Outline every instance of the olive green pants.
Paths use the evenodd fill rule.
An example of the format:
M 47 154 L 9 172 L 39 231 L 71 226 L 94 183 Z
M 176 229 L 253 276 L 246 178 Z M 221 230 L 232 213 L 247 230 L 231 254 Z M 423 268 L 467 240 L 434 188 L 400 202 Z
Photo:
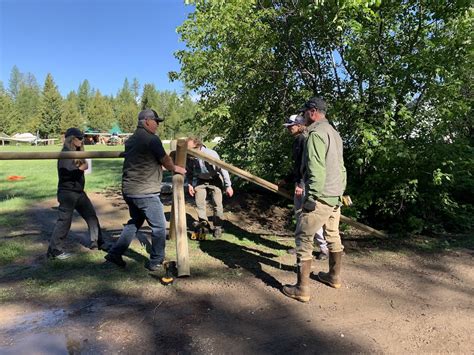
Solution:
M 332 252 L 341 252 L 343 248 L 339 232 L 340 210 L 340 206 L 330 206 L 318 200 L 314 211 L 308 212 L 302 211 L 298 220 L 295 234 L 296 244 L 296 254 L 299 259 L 303 261 L 312 259 L 314 234 L 324 226 L 324 236 L 327 242 L 329 251 Z

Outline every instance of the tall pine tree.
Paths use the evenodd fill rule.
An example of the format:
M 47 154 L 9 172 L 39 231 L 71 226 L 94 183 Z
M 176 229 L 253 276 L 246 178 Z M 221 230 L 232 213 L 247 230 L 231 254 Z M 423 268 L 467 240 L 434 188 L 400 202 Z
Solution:
M 25 77 L 25 81 L 21 84 L 15 102 L 15 108 L 19 114 L 20 119 L 18 123 L 18 127 L 23 127 L 22 131 L 29 131 L 34 129 L 34 119 L 38 114 L 39 105 L 41 97 L 41 92 L 35 78 L 32 74 L 28 73 Z
M 144 87 L 142 96 L 140 102 L 141 106 L 140 104 L 142 110 L 147 109 L 153 109 L 157 107 L 158 105 L 158 94 L 154 84 L 145 84 Z
M 39 131 L 40 138 L 48 138 L 52 135 L 56 135 L 60 133 L 60 123 L 62 114 L 63 106 L 62 102 L 63 100 L 54 82 L 52 75 L 48 73 L 46 78 L 40 103 L 40 106 L 37 124 L 35 128 Z
M 78 98 L 77 94 L 72 90 L 68 95 L 66 100 L 64 101 L 63 108 L 63 114 L 61 119 L 60 126 L 61 132 L 65 132 L 68 128 L 73 127 L 80 128 L 82 131 L 85 127 L 85 119 L 83 115 L 79 112 L 78 107 Z
M 87 118 L 89 128 L 96 130 L 102 131 L 106 131 L 112 128 L 112 127 L 115 122 L 114 113 L 110 101 L 105 97 L 97 90 L 89 105 L 87 112 Z
M 9 86 L 9 92 L 13 100 L 15 100 L 17 96 L 20 89 L 20 87 L 23 81 L 23 76 L 16 65 L 12 67 L 12 70 L 10 75 Z
M 87 79 L 80 84 L 78 91 L 78 106 L 79 112 L 84 116 L 88 115 L 87 114 L 87 109 L 89 104 L 92 97 L 92 91 L 89 83 Z

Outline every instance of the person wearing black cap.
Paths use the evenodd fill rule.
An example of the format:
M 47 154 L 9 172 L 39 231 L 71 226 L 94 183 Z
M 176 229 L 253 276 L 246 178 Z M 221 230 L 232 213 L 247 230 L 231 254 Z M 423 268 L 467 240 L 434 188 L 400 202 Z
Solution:
M 152 231 L 152 243 L 150 255 L 150 259 L 145 266 L 152 271 L 158 270 L 162 265 L 165 256 L 166 222 L 162 203 L 159 197 L 162 178 L 162 166 L 174 173 L 185 174 L 186 170 L 174 164 L 170 156 L 166 154 L 160 139 L 156 134 L 159 123 L 164 120 L 153 110 L 147 109 L 139 112 L 137 128 L 133 134 L 125 143 L 125 157 L 123 165 L 122 186 L 122 192 L 124 199 L 128 206 L 130 215 L 130 219 L 124 227 L 119 239 L 115 245 L 111 248 L 105 258 L 109 262 L 125 268 L 126 264 L 122 257 L 138 231 L 146 220 Z
M 323 99 L 315 97 L 307 101 L 301 110 L 304 114 L 307 124 L 308 137 L 305 144 L 303 159 L 305 190 L 306 190 L 301 214 L 299 218 L 295 234 L 298 271 L 297 283 L 293 285 L 285 285 L 282 290 L 284 294 L 302 302 L 308 302 L 310 298 L 309 286 L 312 258 L 314 233 L 324 226 L 329 252 L 329 273 L 318 273 L 318 279 L 332 287 L 337 288 L 341 287 L 340 272 L 343 247 L 339 233 L 340 207 L 342 203 L 342 197 L 346 184 L 346 172 L 343 159 L 343 146 L 341 137 L 326 118 L 327 105 Z
M 59 215 L 51 237 L 47 254 L 47 258 L 65 259 L 72 255 L 64 251 L 64 241 L 69 232 L 74 210 L 78 212 L 87 223 L 90 239 L 90 249 L 102 248 L 103 244 L 102 234 L 96 212 L 90 200 L 84 190 L 85 183 L 84 172 L 88 167 L 87 161 L 83 159 L 59 159 L 57 165 L 59 178 L 57 196 L 59 204 L 58 211 Z M 65 139 L 62 151 L 83 151 L 83 134 L 78 128 L 68 128 L 65 134 Z
M 290 183 L 294 185 L 294 209 L 296 220 L 298 219 L 302 208 L 305 190 L 302 166 L 303 154 L 305 143 L 307 137 L 305 124 L 306 122 L 303 116 L 294 114 L 290 116 L 283 125 L 294 138 L 292 149 L 293 166 L 291 171 L 277 184 L 280 186 Z M 327 244 L 323 232 L 323 228 L 322 228 L 315 233 L 315 238 L 320 250 L 320 252 L 317 257 L 318 260 L 327 260 L 328 251 Z M 297 250 L 291 249 L 287 252 L 294 254 Z

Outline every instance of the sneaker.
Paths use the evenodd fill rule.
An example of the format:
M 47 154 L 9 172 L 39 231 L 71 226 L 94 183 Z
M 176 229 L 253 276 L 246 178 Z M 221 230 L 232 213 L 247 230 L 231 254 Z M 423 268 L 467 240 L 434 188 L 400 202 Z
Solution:
M 49 259 L 53 259 L 64 260 L 72 256 L 72 254 L 67 252 L 61 251 L 56 249 L 52 249 L 48 248 L 47 254 L 47 258 Z
M 109 254 L 106 254 L 104 258 L 109 262 L 114 264 L 122 268 L 125 268 L 126 264 L 127 263 L 123 260 L 121 255 L 112 254 L 108 253 Z
M 154 263 L 150 261 L 149 261 L 145 264 L 145 268 L 151 271 L 156 271 L 160 270 L 163 266 L 163 264 L 158 262 Z

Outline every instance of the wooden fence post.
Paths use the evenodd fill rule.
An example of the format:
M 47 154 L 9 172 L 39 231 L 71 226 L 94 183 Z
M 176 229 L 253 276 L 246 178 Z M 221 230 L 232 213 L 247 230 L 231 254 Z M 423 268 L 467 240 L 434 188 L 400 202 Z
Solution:
M 185 276 L 190 276 L 189 256 L 186 219 L 186 215 L 184 189 L 184 176 L 180 174 L 173 174 L 173 203 L 172 207 L 174 214 L 174 218 L 173 229 L 175 234 L 176 240 L 177 267 L 178 271 L 178 277 Z M 186 139 L 180 139 L 177 144 L 177 147 L 175 160 L 175 164 L 184 167 L 186 166 L 187 144 Z
M 169 236 L 169 240 L 176 240 L 175 223 L 175 213 L 174 204 L 172 201 L 170 215 Z M 177 141 L 175 140 L 170 141 L 170 146 L 171 150 L 170 154 L 173 160 L 174 164 L 177 164 L 176 155 L 176 151 Z

